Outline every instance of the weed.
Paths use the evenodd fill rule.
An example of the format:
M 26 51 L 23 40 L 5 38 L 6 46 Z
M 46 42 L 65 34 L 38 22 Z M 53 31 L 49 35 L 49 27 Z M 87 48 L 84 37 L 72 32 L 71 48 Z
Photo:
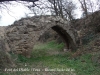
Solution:
M 62 50 L 64 46 L 64 44 L 63 43 L 59 44 L 58 44 L 54 41 L 52 41 L 47 43 L 42 44 L 40 43 L 34 46 L 34 50 L 33 50 L 31 58 L 27 58 L 21 55 L 18 56 L 18 60 L 16 61 L 20 62 L 17 64 L 22 64 L 18 67 L 29 68 L 33 68 L 42 70 L 39 72 L 30 71 L 28 72 L 16 72 L 12 74 L 10 74 L 11 75 L 26 75 L 24 74 L 31 75 L 46 75 L 44 74 L 49 75 L 98 75 L 100 74 L 99 70 L 100 72 L 100 68 L 96 66 L 95 67 L 96 63 L 94 63 L 91 61 L 92 55 L 90 54 L 86 54 L 82 55 L 76 59 L 69 59 L 69 58 L 71 55 L 71 53 L 66 53 L 60 50 Z M 49 71 L 45 71 L 45 69 L 48 69 L 46 68 L 53 70 L 55 70 L 60 69 L 60 71 Z M 76 71 L 69 72 L 68 69 L 72 69 Z M 26 65 L 28 66 L 24 66 L 24 63 L 28 64 Z M 68 70 L 67 71 L 61 71 L 61 70 L 63 69 L 63 70 Z M 9 74 L 1 74 L 4 75 L 9 75 Z

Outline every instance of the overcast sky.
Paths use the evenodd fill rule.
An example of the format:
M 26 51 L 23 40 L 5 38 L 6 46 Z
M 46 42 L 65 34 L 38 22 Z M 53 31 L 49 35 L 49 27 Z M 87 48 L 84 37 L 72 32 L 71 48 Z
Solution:
M 25 17 L 25 12 L 27 15 L 28 13 L 32 13 L 30 10 L 28 10 L 28 8 L 25 7 L 24 5 L 21 4 L 21 3 L 12 2 L 12 5 L 9 5 L 9 4 L 7 6 L 9 10 L 6 9 L 1 9 L 2 11 L 0 11 L 0 15 L 2 15 L 0 20 L 0 26 L 6 26 L 12 24 L 15 20 L 19 20 L 20 18 Z M 77 6 L 78 6 L 78 10 L 75 11 L 77 15 L 77 18 L 81 16 L 80 7 L 79 4 L 77 3 L 77 0 L 74 0 L 76 4 L 77 3 Z M 37 12 L 39 12 L 38 10 Z M 9 11 L 9 10 L 11 10 Z
M 27 13 L 27 14 L 31 12 L 31 11 L 27 9 L 29 8 L 27 8 L 23 5 L 19 3 L 13 2 L 12 3 L 16 5 L 9 5 L 8 3 L 7 7 L 9 8 L 5 9 L 1 9 L 0 13 L 1 17 L 0 22 L 0 26 L 6 26 L 11 24 L 16 20 L 21 19 L 19 18 L 25 17 L 25 13 Z M 8 9 L 9 9 L 9 10 L 8 11 Z

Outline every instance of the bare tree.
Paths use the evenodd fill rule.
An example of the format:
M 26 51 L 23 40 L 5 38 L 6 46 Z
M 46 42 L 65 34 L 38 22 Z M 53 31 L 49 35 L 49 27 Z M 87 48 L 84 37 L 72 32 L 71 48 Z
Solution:
M 7 9 L 7 5 L 8 3 L 11 4 L 10 2 L 12 1 L 16 1 L 17 2 L 21 1 L 25 3 L 26 2 L 32 2 L 34 4 L 31 5 L 32 7 L 36 5 L 35 2 L 40 0 L 0 0 L 0 7 L 1 9 L 2 5 L 6 7 Z
M 48 0 L 52 5 L 51 4 L 51 9 L 53 13 L 54 14 L 58 16 L 61 16 L 62 18 L 66 18 L 70 20 L 74 19 L 73 18 L 73 11 L 75 8 L 75 6 L 72 1 L 66 0 Z
M 62 0 L 47 0 L 52 4 L 51 8 L 52 7 L 54 14 L 58 16 L 62 16 L 63 17 L 62 11 L 63 13 L 62 8 Z
M 96 3 L 99 10 L 100 10 L 100 0 L 97 0 Z
M 86 17 L 92 13 L 96 11 L 100 10 L 100 0 L 78 0 L 81 5 L 81 7 L 83 11 L 83 17 Z
M 22 1 L 24 1 L 35 2 L 39 0 L 19 0 Z M 20 1 L 18 0 L 0 0 L 0 2 L 9 1 Z
M 88 14 L 87 7 L 86 0 L 79 0 L 79 1 L 81 5 L 81 7 L 83 11 L 85 16 L 89 15 Z
M 70 0 L 69 2 L 65 2 L 63 7 L 64 17 L 70 20 L 71 22 L 74 18 L 74 11 L 76 8 L 76 7 Z

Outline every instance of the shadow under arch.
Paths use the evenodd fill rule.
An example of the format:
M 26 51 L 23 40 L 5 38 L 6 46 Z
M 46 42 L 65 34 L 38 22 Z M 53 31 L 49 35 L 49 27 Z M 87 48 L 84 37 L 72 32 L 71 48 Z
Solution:
M 74 43 L 72 38 L 71 37 L 66 31 L 67 30 L 65 30 L 61 27 L 57 25 L 50 28 L 54 29 L 53 30 L 57 32 L 64 42 L 67 49 L 71 49 L 71 51 L 76 51 L 76 47 L 75 43 Z

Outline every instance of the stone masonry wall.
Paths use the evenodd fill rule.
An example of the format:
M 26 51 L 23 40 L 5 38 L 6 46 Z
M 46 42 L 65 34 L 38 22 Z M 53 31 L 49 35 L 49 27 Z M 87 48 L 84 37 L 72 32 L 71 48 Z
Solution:
M 55 16 L 35 16 L 33 17 L 20 19 L 19 21 L 13 22 L 15 23 L 11 25 L 7 27 L 6 26 L 6 30 L 5 34 L 6 36 L 5 38 L 7 42 L 7 46 L 9 49 L 8 48 L 8 52 L 10 48 L 10 51 L 15 53 L 22 54 L 27 57 L 30 57 L 34 45 L 41 35 L 49 29 L 55 26 L 58 26 L 62 28 L 67 34 L 68 35 L 69 33 L 70 39 L 72 39 L 71 45 L 72 43 L 74 47 L 76 43 L 75 33 L 74 35 L 75 32 L 71 27 L 67 21 L 59 17 Z

